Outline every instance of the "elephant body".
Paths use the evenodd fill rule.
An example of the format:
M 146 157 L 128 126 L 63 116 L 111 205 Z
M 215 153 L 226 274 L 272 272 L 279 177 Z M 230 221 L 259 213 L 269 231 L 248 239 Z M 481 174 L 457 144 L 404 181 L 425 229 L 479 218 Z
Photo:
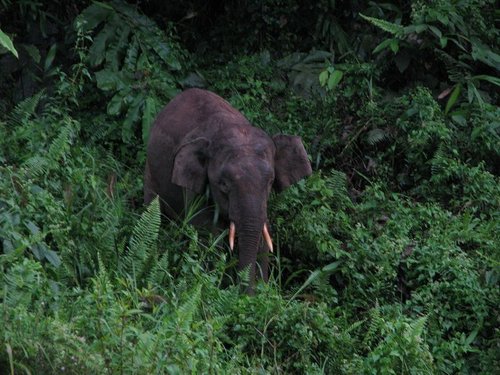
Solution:
M 157 194 L 160 198 L 162 212 L 173 219 L 186 214 L 186 208 L 196 195 L 204 193 L 208 183 L 211 199 L 217 204 L 219 212 L 219 225 L 230 225 L 230 245 L 234 239 L 234 232 L 238 232 L 239 269 L 249 268 L 250 290 L 253 285 L 256 272 L 257 253 L 262 253 L 260 262 L 260 276 L 267 281 L 268 270 L 267 253 L 272 246 L 268 230 L 267 217 L 267 202 L 272 188 L 280 191 L 311 173 L 311 167 L 305 150 L 299 137 L 283 135 L 268 136 L 263 130 L 252 126 L 244 116 L 218 95 L 202 89 L 189 89 L 177 95 L 159 114 L 152 127 L 148 144 L 144 186 L 144 201 L 147 205 Z M 202 221 L 209 222 L 214 210 L 205 209 Z

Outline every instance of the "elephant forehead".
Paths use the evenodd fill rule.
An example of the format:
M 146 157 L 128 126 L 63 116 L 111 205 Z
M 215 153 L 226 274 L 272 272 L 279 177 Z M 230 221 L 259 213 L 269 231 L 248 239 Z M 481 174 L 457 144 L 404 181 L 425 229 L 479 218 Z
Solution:
M 273 143 L 271 139 L 262 129 L 252 126 L 248 123 L 234 123 L 232 124 L 227 124 L 218 128 L 218 132 L 217 137 L 227 140 L 236 144 L 244 144 L 253 143 L 268 144 Z
M 257 181 L 264 179 L 271 178 L 273 174 L 274 169 L 270 161 L 253 155 L 243 154 L 240 153 L 231 158 L 228 158 L 224 168 L 224 174 L 229 177 L 235 180 L 246 179 Z

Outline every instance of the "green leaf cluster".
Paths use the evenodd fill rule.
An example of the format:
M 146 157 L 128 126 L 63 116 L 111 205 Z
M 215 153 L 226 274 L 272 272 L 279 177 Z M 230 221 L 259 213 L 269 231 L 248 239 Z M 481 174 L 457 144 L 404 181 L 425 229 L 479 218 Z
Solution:
M 133 143 L 138 133 L 146 144 L 153 120 L 162 103 L 173 97 L 178 92 L 177 85 L 178 77 L 176 73 L 181 70 L 181 62 L 184 63 L 185 54 L 171 33 L 160 31 L 154 22 L 129 5 L 120 1 L 106 3 L 96 2 L 84 10 L 77 18 L 74 26 L 89 35 L 90 43 L 87 59 L 89 65 L 96 70 L 94 75 L 97 88 L 103 91 L 109 99 L 107 103 L 107 114 L 114 116 L 120 115 L 123 119 L 121 126 L 121 135 L 124 143 Z

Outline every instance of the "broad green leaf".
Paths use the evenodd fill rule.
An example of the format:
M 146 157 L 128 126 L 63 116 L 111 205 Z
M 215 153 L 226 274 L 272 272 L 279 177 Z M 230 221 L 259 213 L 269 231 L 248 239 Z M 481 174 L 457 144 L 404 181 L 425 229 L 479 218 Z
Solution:
M 436 14 L 436 19 L 443 24 L 443 25 L 448 26 L 450 22 L 449 23 L 449 18 L 444 14 Z
M 26 223 L 25 221 L 25 226 L 29 229 L 32 235 L 35 235 L 39 233 L 40 231 L 39 227 L 34 223 L 31 221 L 27 221 Z
M 339 70 L 335 70 L 330 76 L 328 80 L 327 86 L 329 90 L 331 90 L 335 88 L 339 83 L 341 80 L 343 76 L 343 71 Z
M 114 12 L 113 8 L 105 4 L 99 2 L 95 2 L 95 3 L 86 8 L 76 19 L 75 23 L 80 22 L 84 31 L 89 31 L 95 28 L 105 20 L 108 16 Z M 86 22 L 81 22 L 84 20 Z
M 316 50 L 306 55 L 304 59 L 303 58 L 302 63 L 306 64 L 310 64 L 315 62 L 319 63 L 323 63 L 326 61 L 331 60 L 332 54 L 331 52 L 320 50 Z
M 120 91 L 114 95 L 110 101 L 107 106 L 107 113 L 110 115 L 117 115 L 121 112 L 123 105 L 124 93 Z
M 399 40 L 397 39 L 393 39 L 389 45 L 391 50 L 395 53 L 397 53 L 399 49 Z
M 474 99 L 474 94 L 473 87 L 475 87 L 473 83 L 472 82 L 468 82 L 467 87 L 467 98 L 469 103 L 472 103 Z
M 428 26 L 431 31 L 439 38 L 442 38 L 442 33 L 437 27 L 430 25 Z
M 395 57 L 395 62 L 398 69 L 402 74 L 408 67 L 411 59 L 409 54 L 405 51 L 407 50 L 402 50 L 402 52 Z
M 58 255 L 55 251 L 48 249 L 44 244 L 43 249 L 43 254 L 46 260 L 48 260 L 53 266 L 57 268 L 58 267 L 61 265 L 61 261 Z
M 31 244 L 30 250 L 37 260 L 41 260 L 44 259 L 44 252 L 40 245 L 41 244 L 33 244 L 32 246 Z
M 478 326 L 471 332 L 465 341 L 465 343 L 467 346 L 471 344 L 476 338 L 479 332 L 480 328 L 482 328 L 483 327 Z
M 476 39 L 472 39 L 472 52 L 471 54 L 474 59 L 482 62 L 496 69 L 496 70 L 500 71 L 500 55 L 492 51 L 488 46 L 483 44 Z
M 106 63 L 110 65 L 114 70 L 120 70 L 122 66 L 123 62 L 123 54 L 126 49 L 130 48 L 129 38 L 131 29 L 128 25 L 124 24 L 120 28 L 117 32 L 118 39 L 111 45 L 107 48 L 106 53 Z
M 178 59 L 176 58 L 174 54 L 170 53 L 167 59 L 167 63 L 170 68 L 175 71 L 177 71 L 181 69 L 181 65 Z
M 150 61 L 148 57 L 149 53 L 147 52 L 141 52 L 137 59 L 136 64 L 137 70 L 140 71 L 147 71 L 151 65 Z
M 95 73 L 97 87 L 100 89 L 105 91 L 109 91 L 116 90 L 120 82 L 119 83 L 120 80 L 117 74 L 109 70 L 105 69 L 102 70 Z
M 440 40 L 440 44 L 441 48 L 445 48 L 446 47 L 448 42 L 448 38 L 444 37 L 441 37 Z
M 41 57 L 40 53 L 37 47 L 31 44 L 23 44 L 22 46 L 27 52 L 32 59 L 38 64 L 40 63 Z
M 144 97 L 142 93 L 139 93 L 133 100 L 129 107 L 124 121 L 122 127 L 122 138 L 126 143 L 130 142 L 134 134 L 133 125 L 139 121 L 140 112 L 144 102 Z
M 56 54 L 57 49 L 57 45 L 54 43 L 49 50 L 46 57 L 44 65 L 44 71 L 47 72 L 50 68 L 51 67 Z
M 0 28 L 0 45 L 1 45 L 13 54 L 18 58 L 18 53 L 14 46 L 12 41 L 8 35 L 6 35 Z
M 99 6 L 100 7 L 104 8 L 108 10 L 114 11 L 114 8 L 108 4 L 106 3 L 94 0 L 93 2 Z
M 2 243 L 3 245 L 3 250 L 4 254 L 8 254 L 12 252 L 14 249 L 14 245 L 13 245 L 11 240 L 7 239 L 4 239 Z
M 476 75 L 478 76 L 473 76 L 472 79 L 484 80 L 485 81 L 489 82 L 498 86 L 500 86 L 500 78 L 495 77 L 488 75 Z
M 149 138 L 150 130 L 157 112 L 157 102 L 153 97 L 149 97 L 145 100 L 144 104 L 142 120 L 142 134 L 144 143 L 146 144 Z
M 477 89 L 475 85 L 472 85 L 472 89 L 475 96 L 478 101 L 479 106 L 482 107 L 484 105 L 484 101 L 481 95 Z
M 416 32 L 416 25 L 411 25 L 404 27 L 404 34 L 406 35 Z
M 321 86 L 325 86 L 326 85 L 329 74 L 327 70 L 325 70 L 321 72 L 319 76 L 319 81 Z
M 103 62 L 106 55 L 106 45 L 111 39 L 115 37 L 116 29 L 116 24 L 108 23 L 98 34 L 94 39 L 93 43 L 89 50 L 89 60 L 90 64 L 94 67 L 99 65 Z
M 373 53 L 377 53 L 387 48 L 393 40 L 392 37 L 391 39 L 387 39 L 380 43 L 373 51 Z
M 138 65 L 137 63 L 138 59 L 139 47 L 139 43 L 136 37 L 132 35 L 131 41 L 130 41 L 127 49 L 125 58 L 124 63 L 124 69 L 127 69 L 131 71 L 135 71 L 137 69 L 141 69 Z
M 464 115 L 462 111 L 456 111 L 452 113 L 451 112 L 451 117 L 454 122 L 462 126 L 465 126 L 467 123 L 466 117 Z
M 461 85 L 459 84 L 457 84 L 451 94 L 447 102 L 445 109 L 445 114 L 448 114 L 449 111 L 453 106 L 457 100 L 461 91 Z
M 420 33 L 426 30 L 427 30 L 428 26 L 424 24 L 419 24 L 421 25 L 416 25 L 416 33 Z
M 170 54 L 170 47 L 165 43 L 161 43 L 157 44 L 153 44 L 153 46 L 152 46 L 154 50 L 161 59 L 166 63 L 168 63 L 168 59 Z

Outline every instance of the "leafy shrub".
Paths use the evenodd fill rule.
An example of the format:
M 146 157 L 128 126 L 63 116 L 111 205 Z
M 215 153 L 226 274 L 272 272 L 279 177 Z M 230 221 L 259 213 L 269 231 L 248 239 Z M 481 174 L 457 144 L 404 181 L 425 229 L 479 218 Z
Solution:
M 3 258 L 0 266 L 2 271 L 0 282 L 3 291 L 0 307 L 3 319 L 3 323 L 0 329 L 0 335 L 9 355 L 0 359 L 0 367 L 6 372 L 15 369 L 29 372 L 31 368 L 41 372 L 54 373 L 62 371 L 68 371 L 72 373 L 83 374 L 89 371 L 98 371 L 98 364 L 93 353 L 89 353 L 85 340 L 75 333 L 71 323 L 60 317 L 57 312 L 61 307 L 60 303 L 64 300 L 64 296 L 61 292 L 62 285 L 49 279 L 38 261 L 26 259 L 16 262 L 16 258 Z
M 401 74 L 410 69 L 420 75 L 419 79 L 425 79 L 424 74 L 419 68 L 424 64 L 428 64 L 428 70 L 437 71 L 444 68 L 447 72 L 448 78 L 454 85 L 454 91 L 448 90 L 441 95 L 450 95 L 446 108 L 446 114 L 456 101 L 463 87 L 467 87 L 467 98 L 469 102 L 477 101 L 481 105 L 489 99 L 480 93 L 481 84 L 500 86 L 500 81 L 493 75 L 484 74 L 492 71 L 498 73 L 500 69 L 500 56 L 497 52 L 499 31 L 494 25 L 492 14 L 493 2 L 472 0 L 454 3 L 446 1 L 440 1 L 429 3 L 422 1 L 415 2 L 412 7 L 411 18 L 411 23 L 406 26 L 401 25 L 401 19 L 398 12 L 395 24 L 386 20 L 360 15 L 365 19 L 386 32 L 392 34 L 392 38 L 386 39 L 374 49 L 375 54 L 385 50 L 384 58 L 389 56 L 392 50 L 394 56 L 393 60 Z M 431 82 L 427 79 L 429 86 L 436 87 L 436 81 Z M 442 63 L 441 67 L 430 65 Z
M 139 133 L 143 141 L 147 141 L 152 123 L 161 106 L 177 93 L 178 72 L 182 69 L 186 54 L 176 41 L 171 31 L 167 32 L 168 37 L 148 18 L 126 3 L 116 1 L 107 3 L 96 3 L 91 5 L 82 12 L 75 21 L 75 28 L 86 34 L 94 33 L 87 57 L 90 67 L 101 69 L 94 73 L 97 87 L 111 97 L 107 105 L 107 113 L 112 116 L 125 115 L 120 129 L 112 129 L 119 132 L 124 143 L 133 144 Z M 138 132 L 138 122 L 140 127 Z
M 360 374 L 381 373 L 394 374 L 398 373 L 405 374 L 434 374 L 435 370 L 432 356 L 425 339 L 427 318 L 424 316 L 414 320 L 408 318 L 398 313 L 396 309 L 389 305 L 389 308 L 374 308 L 370 313 L 363 339 L 363 344 L 367 347 L 365 356 L 356 355 L 353 361 L 343 366 L 346 374 Z
M 222 342 L 243 353 L 248 358 L 249 364 L 258 371 L 278 373 L 315 373 L 339 371 L 341 364 L 348 357 L 352 342 L 349 334 L 341 330 L 332 310 L 328 309 L 325 304 L 309 304 L 291 300 L 287 301 L 270 288 L 260 290 L 258 295 L 254 298 L 245 297 L 226 302 L 222 299 L 223 305 L 218 307 L 225 312 L 225 327 L 220 333 Z

